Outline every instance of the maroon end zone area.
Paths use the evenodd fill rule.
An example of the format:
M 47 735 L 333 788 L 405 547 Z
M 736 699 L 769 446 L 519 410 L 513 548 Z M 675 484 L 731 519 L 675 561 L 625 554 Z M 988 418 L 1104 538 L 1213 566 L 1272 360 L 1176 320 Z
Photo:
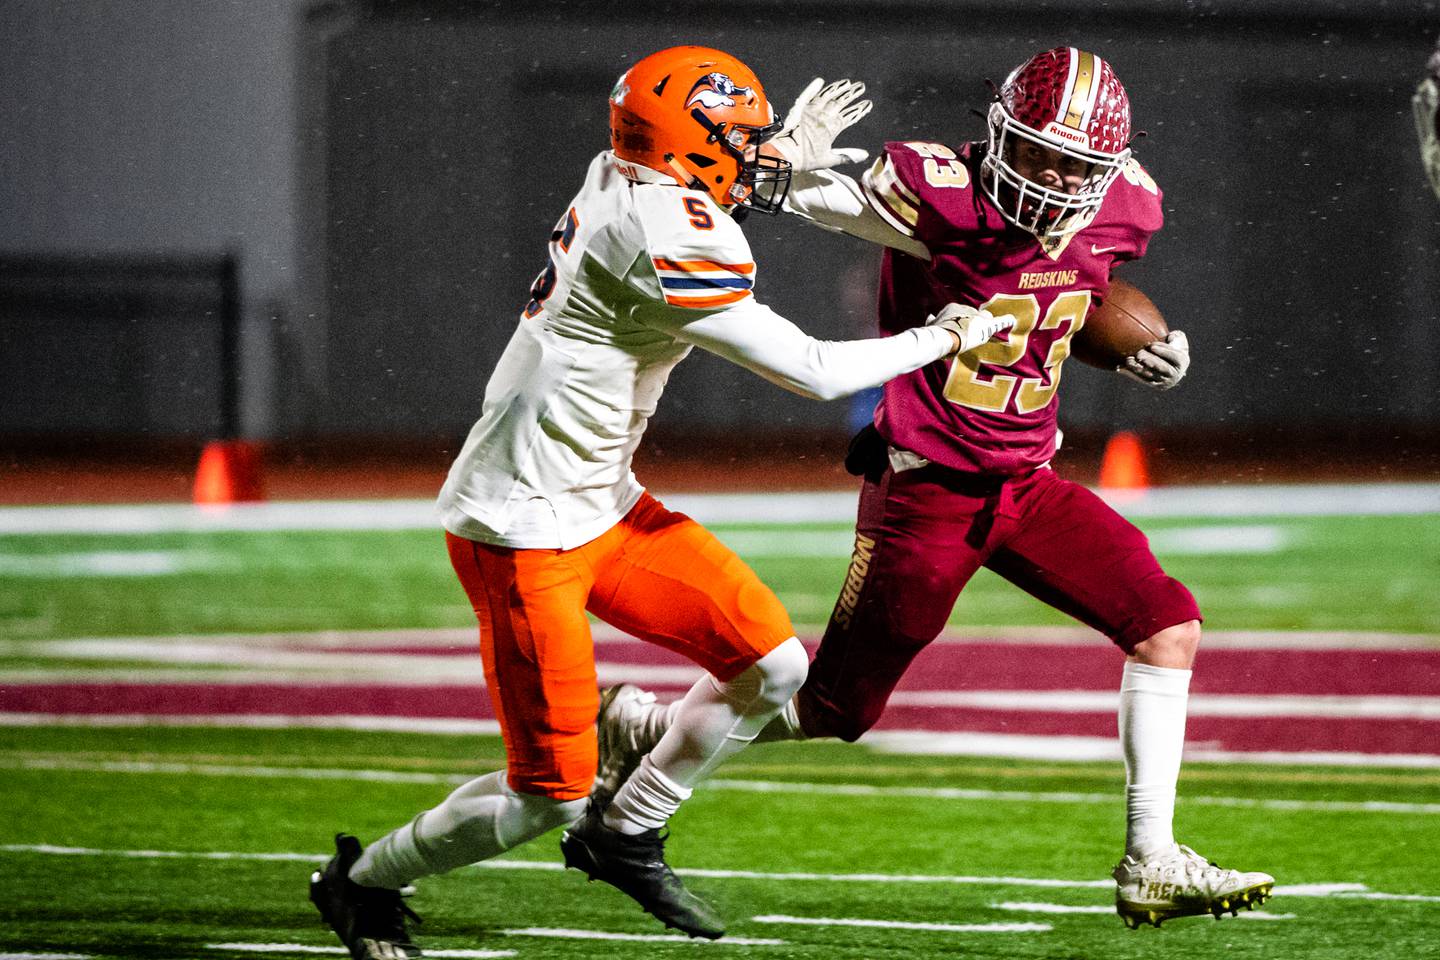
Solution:
M 1327 752 L 1440 755 L 1440 718 L 1308 715 L 1305 697 L 1325 698 L 1326 712 L 1333 712 L 1337 699 L 1381 696 L 1436 697 L 1440 687 L 1440 650 L 1270 649 L 1251 651 L 1228 648 L 1202 651 L 1192 687 L 1194 694 L 1246 696 L 1266 708 L 1265 697 L 1287 697 L 1287 709 L 1282 716 L 1211 716 L 1192 711 L 1186 735 L 1190 747 L 1242 752 Z M 408 653 L 464 661 L 475 656 L 466 649 L 397 647 L 384 649 L 328 648 L 337 658 L 337 672 L 329 681 L 193 683 L 116 683 L 103 680 L 0 686 L 0 712 L 65 715 L 213 716 L 364 717 L 489 720 L 494 717 L 487 691 L 479 685 L 435 684 L 397 678 L 396 683 L 346 682 L 338 657 L 367 653 Z M 1098 636 L 1093 644 L 1043 644 L 943 641 L 924 651 L 900 687 L 903 692 L 1046 691 L 1117 691 L 1124 658 Z M 1056 710 L 910 704 L 901 696 L 888 709 L 876 729 L 1113 738 L 1116 732 L 1114 710 Z M 636 641 L 622 640 L 596 644 L 604 684 L 630 678 L 659 693 L 663 701 L 680 696 L 689 684 L 680 679 L 656 684 L 645 679 L 645 667 L 687 665 L 681 657 Z
M 392 687 L 372 685 L 209 685 L 187 684 L 164 685 L 95 683 L 33 685 L 6 689 L 0 699 L 0 707 L 9 712 L 67 715 L 223 716 L 264 716 L 319 717 L 354 716 L 441 719 L 495 719 L 484 689 L 449 686 Z M 1435 754 L 1440 751 L 1440 720 L 1313 717 L 1295 715 L 1276 717 L 1226 717 L 1191 716 L 1186 727 L 1188 746 L 1239 752 L 1340 752 L 1370 754 Z M 942 733 L 966 732 L 1052 736 L 1114 737 L 1117 729 L 1114 711 L 1091 712 L 989 709 L 891 704 L 876 730 L 915 730 Z M 658 688 L 664 694 L 680 695 L 682 690 Z

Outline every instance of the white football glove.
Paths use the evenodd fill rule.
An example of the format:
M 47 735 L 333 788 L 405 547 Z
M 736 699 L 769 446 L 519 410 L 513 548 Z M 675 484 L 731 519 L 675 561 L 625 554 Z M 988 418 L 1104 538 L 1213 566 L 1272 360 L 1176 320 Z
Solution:
M 1440 198 L 1440 42 L 1428 61 L 1426 76 L 1417 87 L 1412 102 L 1422 162 L 1431 185 L 1437 197 Z
M 789 161 L 796 172 L 828 169 L 843 164 L 855 163 L 865 160 L 869 154 L 864 150 L 855 148 L 833 148 L 833 142 L 840 133 L 866 116 L 874 106 L 871 100 L 856 100 L 866 90 L 863 83 L 846 79 L 834 81 L 822 89 L 823 79 L 816 77 L 802 92 L 785 116 L 781 131 L 769 142 Z
M 939 326 L 955 334 L 959 340 L 959 347 L 947 356 L 951 357 L 968 352 L 985 343 L 999 333 L 1014 327 L 1015 317 L 1007 315 L 996 316 L 987 311 L 956 303 L 950 303 L 927 319 L 927 325 Z
M 1190 362 L 1188 339 L 1182 331 L 1170 331 L 1164 340 L 1156 341 L 1127 358 L 1117 371 L 1148 386 L 1161 390 L 1167 390 L 1175 386 L 1186 375 Z

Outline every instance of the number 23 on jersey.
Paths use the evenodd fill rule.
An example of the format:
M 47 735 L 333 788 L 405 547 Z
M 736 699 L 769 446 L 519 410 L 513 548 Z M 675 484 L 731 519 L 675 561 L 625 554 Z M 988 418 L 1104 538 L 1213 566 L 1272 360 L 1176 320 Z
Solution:
M 954 359 L 944 390 L 944 396 L 953 403 L 978 410 L 1002 412 L 1009 408 L 1013 397 L 1016 411 L 1023 414 L 1043 409 L 1053 398 L 1061 379 L 1061 366 L 1070 353 L 1070 341 L 1083 324 L 1091 301 L 1090 290 L 1066 291 L 1055 298 L 1041 320 L 1039 302 L 1035 295 L 996 295 L 979 307 L 998 316 L 1014 316 L 1015 322 L 1004 341 L 992 341 Z M 1008 368 L 1025 357 L 1033 332 L 1060 328 L 1062 324 L 1067 328 L 1050 346 L 1043 364 L 1042 377 L 1018 377 L 993 368 Z

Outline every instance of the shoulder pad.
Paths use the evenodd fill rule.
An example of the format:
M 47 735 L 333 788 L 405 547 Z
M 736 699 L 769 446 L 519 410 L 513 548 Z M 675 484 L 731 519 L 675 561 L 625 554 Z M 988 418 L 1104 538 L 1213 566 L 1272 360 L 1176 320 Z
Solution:
M 884 219 L 907 236 L 916 237 L 921 211 L 927 208 L 945 209 L 960 199 L 968 200 L 972 179 L 965 157 L 955 149 L 942 143 L 926 141 L 898 141 L 886 143 L 883 154 L 865 176 L 863 182 L 869 202 Z
M 1121 167 L 1121 174 L 1112 186 L 1111 193 L 1115 194 L 1113 205 L 1123 208 L 1123 216 L 1148 233 L 1157 232 L 1163 224 L 1162 193 L 1157 183 L 1145 169 L 1132 157 Z
M 638 204 L 648 255 L 665 302 L 672 306 L 709 309 L 734 304 L 750 296 L 757 270 L 746 238 L 735 220 L 703 192 L 658 185 L 643 192 L 647 195 Z

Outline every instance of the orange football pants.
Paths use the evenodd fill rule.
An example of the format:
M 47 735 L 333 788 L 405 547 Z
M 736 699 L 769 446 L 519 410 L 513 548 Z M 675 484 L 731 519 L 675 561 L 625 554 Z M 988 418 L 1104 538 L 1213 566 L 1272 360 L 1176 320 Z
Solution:
M 742 560 L 695 520 L 665 508 L 647 493 L 622 521 L 594 540 L 575 549 L 510 549 L 446 535 L 451 562 L 479 620 L 481 652 L 488 689 L 506 745 L 508 782 L 515 791 L 569 801 L 589 795 L 598 762 L 595 722 L 599 699 L 591 633 L 586 611 L 627 633 L 685 655 L 721 680 L 730 680 L 795 633 L 782 604 Z

